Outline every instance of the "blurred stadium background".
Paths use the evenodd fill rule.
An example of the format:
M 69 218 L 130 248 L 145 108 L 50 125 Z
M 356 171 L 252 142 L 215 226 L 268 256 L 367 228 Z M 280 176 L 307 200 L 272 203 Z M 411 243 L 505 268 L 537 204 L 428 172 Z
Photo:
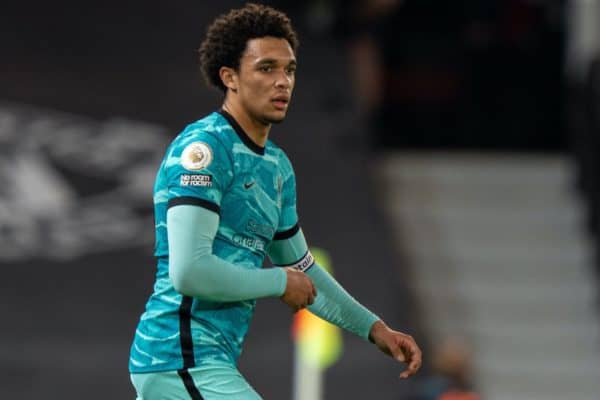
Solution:
M 401 368 L 358 339 L 344 334 L 343 356 L 325 372 L 325 399 L 382 399 L 597 400 L 600 395 L 600 341 L 597 288 L 600 211 L 600 2 L 596 0 L 462 0 L 449 2 L 429 0 L 267 1 L 289 13 L 301 35 L 297 89 L 288 119 L 273 130 L 273 138 L 286 149 L 297 170 L 301 221 L 311 244 L 329 250 L 337 277 L 350 292 L 396 327 L 412 333 L 424 349 L 426 364 L 419 376 L 409 382 L 396 380 Z M 186 123 L 220 107 L 220 95 L 202 86 L 194 55 L 210 19 L 243 1 L 127 1 L 26 1 L 3 4 L 0 19 L 0 233 L 1 298 L 0 397 L 14 399 L 134 399 L 126 367 L 132 332 L 153 283 L 151 185 L 166 144 Z M 292 315 L 276 300 L 261 301 L 239 367 L 266 399 L 290 399 L 293 385 Z

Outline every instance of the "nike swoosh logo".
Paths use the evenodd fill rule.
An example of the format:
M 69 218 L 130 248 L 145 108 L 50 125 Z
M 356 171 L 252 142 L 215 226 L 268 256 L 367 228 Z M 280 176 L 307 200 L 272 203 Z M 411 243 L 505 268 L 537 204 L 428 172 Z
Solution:
M 244 188 L 246 189 L 250 189 L 253 185 L 254 187 L 255 181 L 251 181 L 253 182 L 245 183 L 244 184 Z

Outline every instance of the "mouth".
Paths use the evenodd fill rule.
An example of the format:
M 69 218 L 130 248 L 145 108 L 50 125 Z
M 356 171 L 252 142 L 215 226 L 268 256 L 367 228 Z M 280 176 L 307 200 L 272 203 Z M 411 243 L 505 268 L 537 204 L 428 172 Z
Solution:
M 271 101 L 275 108 L 279 110 L 284 110 L 286 109 L 290 99 L 289 98 L 288 96 L 277 96 L 271 99 Z

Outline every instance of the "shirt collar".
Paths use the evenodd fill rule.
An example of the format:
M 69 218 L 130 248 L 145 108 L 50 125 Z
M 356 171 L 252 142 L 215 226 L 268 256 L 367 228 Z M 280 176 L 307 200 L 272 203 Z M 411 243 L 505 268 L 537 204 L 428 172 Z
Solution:
M 223 109 L 222 109 L 217 112 L 221 115 L 227 120 L 234 130 L 242 142 L 251 150 L 257 154 L 261 155 L 265 155 L 265 147 L 260 146 L 253 141 L 238 123 L 233 116 Z

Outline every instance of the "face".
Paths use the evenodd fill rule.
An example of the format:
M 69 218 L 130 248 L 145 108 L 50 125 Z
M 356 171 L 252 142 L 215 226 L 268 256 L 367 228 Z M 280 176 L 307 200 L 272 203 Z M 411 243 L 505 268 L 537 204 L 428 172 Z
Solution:
M 239 71 L 235 72 L 236 88 L 235 97 L 241 106 L 248 114 L 253 119 L 264 124 L 268 124 L 281 122 L 285 117 L 295 83 L 296 60 L 292 49 L 287 40 L 273 37 L 265 37 L 249 40 L 246 49 L 241 58 Z

